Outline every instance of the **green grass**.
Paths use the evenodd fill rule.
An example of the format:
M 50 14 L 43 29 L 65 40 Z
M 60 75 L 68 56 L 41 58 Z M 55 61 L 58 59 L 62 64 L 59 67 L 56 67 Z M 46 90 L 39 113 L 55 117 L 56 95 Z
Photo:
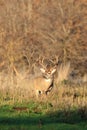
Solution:
M 41 130 L 60 130 L 87 130 L 87 121 L 86 119 L 81 117 L 80 113 L 76 109 L 70 110 L 59 110 L 55 112 L 52 111 L 53 108 L 49 105 L 49 106 L 43 103 L 37 103 L 31 102 L 27 104 L 25 104 L 5 105 L 0 107 L 0 130 Z M 22 109 L 23 108 L 25 109 Z

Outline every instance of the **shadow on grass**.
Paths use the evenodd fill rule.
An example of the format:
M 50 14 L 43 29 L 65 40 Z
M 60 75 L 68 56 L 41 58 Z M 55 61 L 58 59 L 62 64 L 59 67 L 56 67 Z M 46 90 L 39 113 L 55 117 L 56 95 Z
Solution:
M 34 112 L 32 116 L 30 113 L 21 114 L 21 113 L 15 115 L 14 116 L 12 112 L 10 113 L 9 113 L 6 117 L 4 112 L 1 116 L 0 114 L 0 125 L 17 125 L 15 126 L 20 125 L 29 125 L 27 126 L 32 125 L 43 125 L 55 123 L 59 123 L 74 124 L 86 123 L 85 122 L 87 123 L 87 119 L 84 114 L 85 113 L 80 113 L 82 112 L 75 110 L 77 111 L 59 111 L 52 113 L 53 112 L 48 112 L 48 113 L 44 115 L 36 114 L 34 116 Z

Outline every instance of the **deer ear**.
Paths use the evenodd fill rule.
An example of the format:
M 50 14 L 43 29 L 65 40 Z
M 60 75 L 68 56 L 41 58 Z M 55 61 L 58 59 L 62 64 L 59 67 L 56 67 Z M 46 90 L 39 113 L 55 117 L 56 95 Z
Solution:
M 56 72 L 56 68 L 54 68 L 51 73 L 54 74 Z
M 41 68 L 40 69 L 42 73 L 45 73 L 45 69 Z

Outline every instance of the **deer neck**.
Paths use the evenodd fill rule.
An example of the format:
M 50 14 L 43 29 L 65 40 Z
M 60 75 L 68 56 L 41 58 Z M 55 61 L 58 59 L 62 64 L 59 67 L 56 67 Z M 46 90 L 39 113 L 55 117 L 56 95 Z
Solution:
M 46 82 L 48 82 L 52 83 L 53 82 L 53 78 L 52 77 L 50 78 L 46 78 L 44 75 L 43 77 Z

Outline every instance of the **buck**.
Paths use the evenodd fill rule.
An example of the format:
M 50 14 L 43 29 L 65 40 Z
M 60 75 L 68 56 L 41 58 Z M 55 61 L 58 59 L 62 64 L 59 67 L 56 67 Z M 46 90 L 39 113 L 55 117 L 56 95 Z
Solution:
M 52 67 L 48 66 L 46 66 L 46 67 L 42 65 L 42 68 L 41 66 L 40 70 L 42 73 L 42 75 L 34 79 L 34 88 L 36 92 L 36 95 L 37 97 L 42 94 L 46 94 L 46 96 L 48 92 L 50 92 L 53 87 L 54 77 L 54 75 L 57 69 L 57 64 Z
M 53 87 L 54 79 L 54 75 L 57 69 L 58 61 L 58 57 L 56 57 L 57 62 L 56 63 L 51 60 L 50 61 L 54 64 L 52 68 L 50 65 L 46 65 L 46 67 L 43 63 L 43 59 L 41 64 L 41 62 L 39 62 L 39 63 L 41 67 L 40 68 L 41 73 L 42 71 L 42 75 L 33 79 L 32 82 L 33 80 L 33 87 L 35 91 L 37 97 L 42 94 L 46 94 L 47 96 L 48 92 L 50 92 Z M 13 66 L 13 69 L 17 76 L 20 78 L 20 74 L 18 72 L 15 66 Z

